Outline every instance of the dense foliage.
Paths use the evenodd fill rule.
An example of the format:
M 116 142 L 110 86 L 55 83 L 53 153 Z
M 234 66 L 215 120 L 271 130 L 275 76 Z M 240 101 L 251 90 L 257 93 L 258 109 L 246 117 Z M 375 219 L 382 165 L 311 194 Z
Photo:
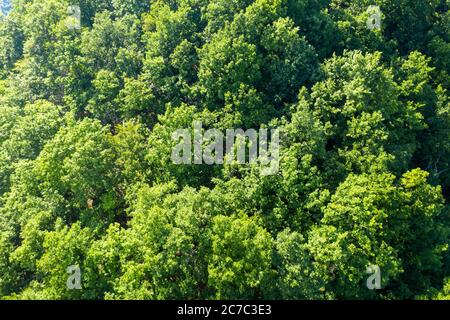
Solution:
M 13 0 L 11 12 L 0 20 L 0 298 L 13 299 L 450 299 L 450 78 L 450 0 Z M 171 160 L 174 130 L 191 127 L 194 120 L 201 120 L 206 128 L 281 128 L 282 144 L 279 174 L 264 176 L 256 166 L 175 165 Z M 377 264 L 382 272 L 382 290 L 368 290 L 366 268 Z M 377 4 L 383 13 L 381 30 L 367 28 L 368 6 Z M 69 290 L 67 268 L 76 264 L 82 272 L 82 290 Z M 72 4 L 81 7 L 81 28 L 70 27 L 67 8 Z

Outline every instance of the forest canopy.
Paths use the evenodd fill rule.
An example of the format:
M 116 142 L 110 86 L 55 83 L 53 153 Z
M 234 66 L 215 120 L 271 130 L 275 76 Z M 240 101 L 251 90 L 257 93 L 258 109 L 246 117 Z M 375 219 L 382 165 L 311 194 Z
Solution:
M 450 299 L 450 77 L 450 0 L 13 0 L 0 2 L 0 299 Z M 174 146 L 173 131 L 193 127 L 194 121 L 201 121 L 205 129 L 280 129 L 279 172 L 264 176 L 257 165 L 174 164 L 171 158 Z M 368 269 L 373 265 L 381 271 L 381 287 L 374 291 L 367 288 Z M 81 278 L 79 288 L 70 288 L 67 284 L 74 266 Z M 368 8 L 379 8 L 378 22 Z

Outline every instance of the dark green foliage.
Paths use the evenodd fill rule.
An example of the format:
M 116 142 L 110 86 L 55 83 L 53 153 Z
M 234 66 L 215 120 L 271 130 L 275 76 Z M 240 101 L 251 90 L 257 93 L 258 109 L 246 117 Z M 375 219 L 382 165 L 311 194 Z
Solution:
M 78 0 L 16 0 L 7 17 L 0 16 L 0 299 L 446 299 L 450 299 L 450 107 L 448 98 L 450 57 L 449 0 Z M 194 136 L 194 121 L 202 121 L 204 134 L 208 129 L 281 129 L 279 171 L 273 175 L 263 175 L 258 165 L 219 165 L 175 164 L 172 160 L 175 130 L 186 129 L 188 137 Z M 366 283 L 368 266 L 380 266 L 383 290 L 368 290 Z M 382 12 L 381 29 L 368 29 L 369 5 L 378 5 Z M 67 288 L 68 267 L 80 267 L 82 290 Z M 81 28 L 69 27 L 67 6 L 78 5 L 81 10 Z

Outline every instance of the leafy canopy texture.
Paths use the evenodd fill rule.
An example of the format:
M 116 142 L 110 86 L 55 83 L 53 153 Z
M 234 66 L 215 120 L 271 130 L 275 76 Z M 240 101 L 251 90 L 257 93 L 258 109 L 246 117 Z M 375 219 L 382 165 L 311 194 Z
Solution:
M 450 107 L 448 98 L 450 61 L 449 0 L 14 0 L 0 2 L 0 299 L 450 299 Z M 175 145 L 172 133 L 183 128 L 189 132 L 199 120 L 205 130 L 279 128 L 282 137 L 278 173 L 263 176 L 258 165 L 176 165 L 171 159 Z M 376 266 L 381 272 L 381 288 L 369 290 L 367 269 Z M 367 28 L 372 18 L 368 6 L 379 7 L 380 28 Z M 79 270 L 76 289 L 68 285 L 74 274 L 67 270 Z

